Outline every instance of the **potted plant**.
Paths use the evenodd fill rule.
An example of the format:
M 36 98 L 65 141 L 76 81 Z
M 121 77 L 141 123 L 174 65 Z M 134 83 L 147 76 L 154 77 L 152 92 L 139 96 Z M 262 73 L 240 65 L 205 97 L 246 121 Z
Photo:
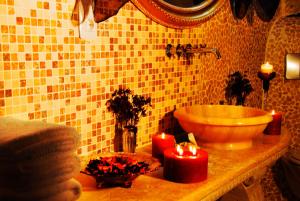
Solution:
M 236 99 L 235 102 L 236 105 L 244 105 L 247 97 L 253 90 L 252 86 L 251 85 L 250 80 L 245 77 L 247 76 L 242 74 L 238 71 L 237 71 L 233 73 L 229 75 L 228 74 L 228 79 L 226 81 L 227 87 L 226 85 L 225 92 L 225 96 L 227 103 L 231 105 L 232 104 L 234 99 Z
M 137 125 L 141 117 L 146 116 L 146 112 L 149 106 L 151 106 L 151 97 L 146 98 L 140 95 L 134 95 L 130 89 L 119 88 L 119 89 L 114 91 L 110 99 L 106 103 L 107 108 L 109 112 L 112 112 L 116 119 L 115 129 L 114 146 L 114 151 L 117 152 L 125 151 L 130 152 L 134 152 L 135 150 L 136 143 Z

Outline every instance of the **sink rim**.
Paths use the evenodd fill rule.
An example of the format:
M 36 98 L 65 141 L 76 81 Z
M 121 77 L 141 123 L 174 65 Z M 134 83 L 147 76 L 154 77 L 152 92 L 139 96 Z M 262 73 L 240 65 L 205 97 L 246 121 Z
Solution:
M 200 124 L 210 125 L 217 126 L 242 126 L 257 125 L 264 124 L 268 123 L 272 121 L 272 117 L 271 113 L 258 108 L 242 106 L 228 105 L 194 105 L 190 106 L 184 107 L 174 110 L 174 115 L 178 120 Z M 199 114 L 195 115 L 194 115 L 187 110 L 195 107 L 206 107 L 219 109 L 221 108 L 223 109 L 240 110 L 240 109 L 247 110 L 254 112 L 258 114 L 257 116 L 244 117 L 234 118 L 222 117 L 200 116 Z

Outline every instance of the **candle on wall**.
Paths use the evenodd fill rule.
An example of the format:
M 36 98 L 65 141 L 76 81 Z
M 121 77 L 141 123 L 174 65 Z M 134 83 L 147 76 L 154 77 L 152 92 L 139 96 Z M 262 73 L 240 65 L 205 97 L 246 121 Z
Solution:
M 188 183 L 199 182 L 207 179 L 208 167 L 208 153 L 205 151 L 194 146 L 187 148 L 183 148 L 177 145 L 177 149 L 173 148 L 167 149 L 164 153 L 164 167 L 163 174 L 166 179 L 176 182 L 183 183 Z
M 173 135 L 168 135 L 170 134 L 161 133 L 163 134 L 154 135 L 152 138 L 152 156 L 157 158 L 160 159 L 161 162 L 163 162 L 164 156 L 164 151 L 169 148 L 174 148 L 175 146 L 175 139 Z
M 267 63 L 261 65 L 261 72 L 264 73 L 269 74 L 273 72 L 273 65 L 272 65 L 267 62 Z
M 271 115 L 272 113 L 272 118 L 273 118 L 271 122 L 269 123 L 264 131 L 265 134 L 272 135 L 277 135 L 281 134 L 281 130 L 282 114 L 279 112 L 275 112 L 275 110 L 272 110 Z

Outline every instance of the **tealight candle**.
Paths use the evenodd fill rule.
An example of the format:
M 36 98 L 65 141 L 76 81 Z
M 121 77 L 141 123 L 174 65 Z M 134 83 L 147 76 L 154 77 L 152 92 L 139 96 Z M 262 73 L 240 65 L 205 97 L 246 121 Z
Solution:
M 273 72 L 273 65 L 272 65 L 267 62 L 267 63 L 261 65 L 261 72 L 264 73 L 269 74 Z
M 164 156 L 164 151 L 169 148 L 174 148 L 175 146 L 175 139 L 173 135 L 168 135 L 170 134 L 161 133 L 163 134 L 154 135 L 152 138 L 152 156 L 157 158 L 160 159 L 161 162 L 163 162 Z
M 183 183 L 188 183 L 199 182 L 207 179 L 208 167 L 208 153 L 205 151 L 194 146 L 188 148 L 182 148 L 181 146 L 177 146 L 177 149 L 173 148 L 167 149 L 164 153 L 164 167 L 163 174 L 166 179 L 176 182 Z
M 275 112 L 275 110 L 272 110 L 271 115 L 272 113 L 272 118 L 273 118 L 271 122 L 269 123 L 264 131 L 265 134 L 272 135 L 277 135 L 281 134 L 281 128 L 282 114 L 278 112 Z

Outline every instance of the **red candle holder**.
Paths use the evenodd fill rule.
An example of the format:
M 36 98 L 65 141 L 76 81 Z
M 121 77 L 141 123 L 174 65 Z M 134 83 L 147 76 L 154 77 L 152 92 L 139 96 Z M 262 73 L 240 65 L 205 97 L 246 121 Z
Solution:
M 176 149 L 175 148 L 167 149 L 164 153 L 164 167 L 163 174 L 165 178 L 171 181 L 182 183 L 190 183 L 199 182 L 207 179 L 208 169 L 208 153 L 201 149 L 194 147 L 192 149 L 182 148 L 181 147 Z
M 281 127 L 282 117 L 282 113 L 278 112 L 275 112 L 273 109 L 272 113 L 271 113 L 273 118 L 271 122 L 269 123 L 268 124 L 265 130 L 264 129 L 264 134 L 271 135 L 280 135 L 281 133 Z
M 159 159 L 163 164 L 164 156 L 164 151 L 167 149 L 176 147 L 175 146 L 175 139 L 173 135 L 163 133 L 161 134 L 160 134 L 152 136 L 152 156 Z

